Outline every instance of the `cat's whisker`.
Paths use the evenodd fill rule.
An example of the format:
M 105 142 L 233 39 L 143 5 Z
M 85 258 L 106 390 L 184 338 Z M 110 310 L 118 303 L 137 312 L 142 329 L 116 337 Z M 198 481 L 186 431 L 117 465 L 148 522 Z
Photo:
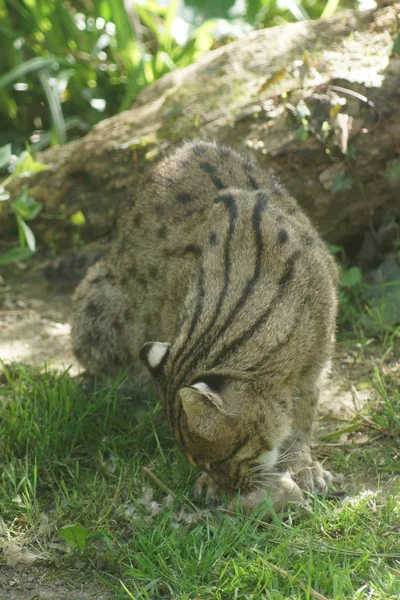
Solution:
M 263 464 L 259 464 L 254 466 L 249 469 L 250 472 L 255 472 L 262 471 L 266 469 L 266 465 Z
M 254 475 L 254 478 L 257 479 L 263 480 L 265 479 L 272 478 L 277 479 L 275 478 L 281 476 L 282 473 L 280 472 L 266 472 L 264 473 L 259 473 Z
M 295 444 L 297 442 L 293 441 L 292 444 L 285 449 L 284 452 L 283 452 L 279 455 L 279 459 L 280 459 L 287 456 L 288 455 Z M 296 451 L 295 453 L 297 453 Z
M 286 462 L 291 459 L 298 456 L 300 454 L 297 452 L 292 452 L 294 453 L 289 453 L 285 456 L 279 457 L 279 458 L 275 464 L 275 466 L 283 463 Z
M 268 477 L 259 478 L 255 478 L 251 481 L 258 483 L 264 483 L 266 481 L 272 480 L 275 478 L 271 477 L 271 478 L 267 476 Z
M 289 456 L 298 455 L 299 453 L 298 451 L 294 451 L 290 452 L 289 449 L 285 451 L 285 452 L 278 456 L 278 460 L 286 459 Z
M 271 483 L 272 485 L 275 481 L 276 483 L 276 479 L 272 478 L 271 479 L 267 478 L 265 479 L 256 479 L 251 483 L 259 485 L 271 487 Z
M 278 490 L 280 489 L 279 486 L 273 484 L 265 485 L 259 484 L 257 484 L 253 486 L 253 489 L 255 489 L 260 492 L 268 494 L 268 492 L 274 490 Z

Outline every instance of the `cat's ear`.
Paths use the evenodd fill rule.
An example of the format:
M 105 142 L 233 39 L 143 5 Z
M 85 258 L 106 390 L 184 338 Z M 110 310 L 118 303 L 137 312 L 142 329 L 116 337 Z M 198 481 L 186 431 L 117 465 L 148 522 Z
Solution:
M 146 342 L 140 350 L 139 356 L 141 361 L 147 368 L 151 375 L 156 378 L 163 375 L 163 369 L 172 344 L 160 342 Z
M 220 393 L 214 390 L 206 383 L 201 381 L 196 383 L 191 386 L 182 388 L 179 392 L 185 412 L 186 413 L 193 411 L 200 410 L 199 406 L 207 409 L 207 403 L 202 402 L 202 399 L 212 403 L 217 409 L 222 410 L 223 408 L 223 399 Z
M 182 401 L 182 406 L 186 417 L 189 430 L 206 439 L 211 440 L 217 439 L 220 432 L 221 419 L 224 418 L 222 413 L 224 406 L 223 399 L 220 393 L 214 390 L 204 382 L 197 382 L 191 386 L 182 388 L 179 392 L 180 397 Z

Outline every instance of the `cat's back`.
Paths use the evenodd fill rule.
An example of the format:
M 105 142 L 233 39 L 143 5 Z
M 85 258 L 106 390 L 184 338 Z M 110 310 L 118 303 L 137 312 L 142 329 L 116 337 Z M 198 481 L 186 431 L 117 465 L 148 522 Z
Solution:
M 183 244 L 195 236 L 199 225 L 207 219 L 216 197 L 221 190 L 233 188 L 251 191 L 263 189 L 274 196 L 278 195 L 283 197 L 282 204 L 290 208 L 295 204 L 286 194 L 282 194 L 282 189 L 278 182 L 264 171 L 249 157 L 221 144 L 199 141 L 184 144 L 157 165 L 152 174 L 138 183 L 134 199 L 122 212 L 119 221 L 119 236 L 140 247 L 145 237 L 146 243 L 157 248 L 168 246 L 171 239 L 175 241 L 180 235 Z
M 219 144 L 199 141 L 186 143 L 157 165 L 150 176 L 137 183 L 131 203 L 122 210 L 116 236 L 109 253 L 100 264 L 92 269 L 75 294 L 77 330 L 90 312 L 91 325 L 97 320 L 99 303 L 105 315 L 107 293 L 112 298 L 109 309 L 115 323 L 123 317 L 126 342 L 132 356 L 137 356 L 139 346 L 149 339 L 171 340 L 179 336 L 192 337 L 192 327 L 187 336 L 182 328 L 183 321 L 196 324 L 195 336 L 207 341 L 203 333 L 212 331 L 213 344 L 226 344 L 226 336 L 251 341 L 256 351 L 252 329 L 260 320 L 262 328 L 256 328 L 263 346 L 266 337 L 272 342 L 285 323 L 296 320 L 307 304 L 310 323 L 319 312 L 325 318 L 334 304 L 335 267 L 316 231 L 296 202 L 273 176 L 263 170 L 249 157 Z M 223 335 L 213 328 L 221 319 Z

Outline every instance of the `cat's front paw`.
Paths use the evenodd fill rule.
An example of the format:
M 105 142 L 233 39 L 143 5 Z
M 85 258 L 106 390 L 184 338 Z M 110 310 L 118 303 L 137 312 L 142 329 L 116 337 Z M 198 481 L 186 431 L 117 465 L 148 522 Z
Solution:
M 292 505 L 300 505 L 303 501 L 303 494 L 300 488 L 288 473 L 277 474 L 276 480 L 274 477 L 274 485 L 265 488 L 265 490 L 259 489 L 241 495 L 239 501 L 241 506 L 246 512 L 250 512 L 267 499 L 275 512 L 280 512 Z M 271 511 L 267 510 L 262 519 L 267 521 L 271 519 Z M 231 503 L 230 509 L 234 508 L 236 500 Z
M 215 501 L 217 498 L 219 488 L 213 479 L 209 475 L 209 474 L 203 471 L 199 477 L 194 488 L 194 497 L 198 498 L 204 495 L 206 500 L 211 500 Z
M 305 464 L 301 464 L 291 469 L 290 473 L 293 478 L 301 489 L 307 492 L 315 493 L 322 493 L 326 491 L 333 480 L 333 476 L 329 471 L 325 470 L 319 462 L 315 461 L 311 461 Z

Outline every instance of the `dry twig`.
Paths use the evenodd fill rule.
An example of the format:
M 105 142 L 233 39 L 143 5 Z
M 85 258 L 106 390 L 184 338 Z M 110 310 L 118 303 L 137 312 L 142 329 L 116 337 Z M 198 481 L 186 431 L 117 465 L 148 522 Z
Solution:
M 269 567 L 274 571 L 289 580 L 293 584 L 297 586 L 304 591 L 308 592 L 312 597 L 318 600 L 330 600 L 326 597 L 316 591 L 312 588 L 307 586 L 297 579 L 295 579 L 286 571 L 263 558 L 262 561 Z

